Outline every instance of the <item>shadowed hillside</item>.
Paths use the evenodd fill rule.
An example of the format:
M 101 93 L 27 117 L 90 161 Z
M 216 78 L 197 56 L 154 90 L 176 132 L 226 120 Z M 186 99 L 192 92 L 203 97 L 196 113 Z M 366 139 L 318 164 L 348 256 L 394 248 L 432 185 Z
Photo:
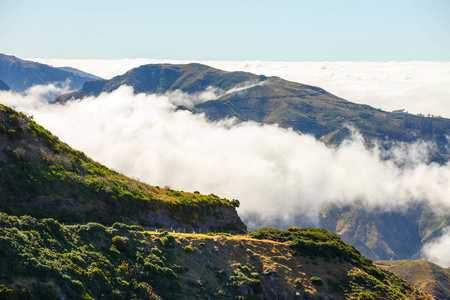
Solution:
M 9 91 L 10 89 L 8 85 L 1 80 L 0 81 L 0 91 Z
M 96 76 L 79 71 L 75 69 L 67 70 L 52 67 L 47 65 L 20 59 L 16 57 L 3 54 L 0 54 L 0 79 L 4 81 L 14 92 L 22 92 L 35 85 L 42 85 L 54 83 L 63 83 L 68 82 L 71 90 L 77 89 L 81 88 L 84 83 L 89 80 L 98 79 Z

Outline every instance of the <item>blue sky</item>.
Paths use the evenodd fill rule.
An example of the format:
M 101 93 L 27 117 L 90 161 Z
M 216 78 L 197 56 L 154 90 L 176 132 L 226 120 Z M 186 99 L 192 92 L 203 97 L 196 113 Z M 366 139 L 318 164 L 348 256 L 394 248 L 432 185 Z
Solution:
M 308 61 L 408 61 L 413 60 L 436 61 L 450 61 L 450 0 L 404 0 L 352 1 L 348 0 L 270 1 L 169 1 L 152 1 L 132 0 L 128 1 L 80 0 L 0 0 L 0 52 L 23 57 L 62 58 L 100 58 L 107 59 L 144 57 L 162 59 L 223 60 Z

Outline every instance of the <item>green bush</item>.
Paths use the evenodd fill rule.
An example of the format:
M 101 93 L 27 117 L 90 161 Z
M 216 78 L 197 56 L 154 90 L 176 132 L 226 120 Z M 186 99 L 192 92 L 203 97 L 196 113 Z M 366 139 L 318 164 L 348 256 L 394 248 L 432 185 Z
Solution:
M 298 280 L 295 280 L 294 284 L 295 288 L 300 289 L 304 288 L 303 287 L 302 281 L 300 279 L 296 279 Z
M 311 277 L 310 280 L 312 284 L 318 286 L 322 286 L 324 282 L 323 281 L 321 278 L 317 277 L 313 276 L 315 277 Z
M 122 252 L 126 250 L 127 248 L 127 240 L 129 240 L 125 237 L 118 236 L 114 236 L 112 239 L 112 242 L 116 249 Z
M 190 246 L 188 245 L 184 247 L 184 251 L 190 253 L 194 251 L 194 249 Z
M 0 287 L 0 300 L 18 300 L 18 297 L 15 290 L 3 284 L 1 284 Z
M 362 292 L 360 293 L 359 294 L 357 300 L 371 300 L 375 299 L 372 293 L 368 292 Z

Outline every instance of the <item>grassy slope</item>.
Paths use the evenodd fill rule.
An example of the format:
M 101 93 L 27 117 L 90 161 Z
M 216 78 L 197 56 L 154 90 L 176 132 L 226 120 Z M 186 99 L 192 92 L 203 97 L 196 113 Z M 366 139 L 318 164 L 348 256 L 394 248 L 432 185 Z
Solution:
M 65 222 L 96 221 L 109 224 L 119 221 L 135 222 L 148 225 L 157 223 L 169 226 L 217 227 L 239 229 L 246 229 L 244 225 L 237 215 L 233 203 L 213 195 L 208 196 L 197 194 L 181 192 L 150 186 L 123 176 L 88 158 L 84 153 L 72 149 L 46 130 L 24 115 L 0 104 L 0 210 L 15 215 L 28 214 L 39 217 L 52 217 Z
M 387 270 L 399 276 L 408 280 L 409 282 L 440 299 L 450 299 L 450 269 L 446 269 L 427 261 L 421 260 L 402 260 L 398 261 L 380 261 L 375 263 L 379 268 Z
M 293 300 L 296 293 L 304 297 L 332 295 L 334 299 L 433 299 L 405 281 L 389 273 L 376 271 L 377 277 L 370 275 L 364 270 L 347 261 L 344 255 L 330 256 L 312 236 L 323 235 L 323 230 L 307 229 L 312 238 L 304 236 L 303 240 L 318 247 L 316 252 L 305 255 L 293 252 L 297 249 L 283 242 L 256 239 L 246 236 L 200 235 L 157 233 L 143 232 L 140 227 L 120 224 L 108 228 L 94 222 L 84 225 L 64 226 L 51 219 L 38 220 L 27 216 L 17 218 L 0 213 L 0 293 L 0 297 L 19 295 L 19 299 L 57 299 L 64 294 L 69 299 L 160 299 L 232 299 L 240 295 L 250 299 L 274 299 L 283 296 Z M 362 257 L 355 252 L 355 258 L 362 261 Z

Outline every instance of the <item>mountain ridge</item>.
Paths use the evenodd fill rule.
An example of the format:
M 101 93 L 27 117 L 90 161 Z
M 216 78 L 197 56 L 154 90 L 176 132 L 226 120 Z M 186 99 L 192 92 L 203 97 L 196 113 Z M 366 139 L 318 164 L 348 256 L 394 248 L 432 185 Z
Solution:
M 49 84 L 53 84 L 57 83 L 62 84 L 69 84 L 69 90 L 75 90 L 81 88 L 84 83 L 98 77 L 72 68 L 72 71 L 56 68 L 43 64 L 22 59 L 13 56 L 0 53 L 0 79 L 4 81 L 9 86 L 12 91 L 18 92 L 22 92 L 35 85 Z
M 233 117 L 240 121 L 252 121 L 290 127 L 299 132 L 311 134 L 328 143 L 339 143 L 350 135 L 348 125 L 352 126 L 370 140 L 409 142 L 414 142 L 420 139 L 437 144 L 433 160 L 443 163 L 449 159 L 446 136 L 450 134 L 450 119 L 440 118 L 431 118 L 404 113 L 387 112 L 370 106 L 351 102 L 329 93 L 322 88 L 284 80 L 278 77 L 269 77 L 243 72 L 229 72 L 198 64 L 175 65 L 171 64 L 149 64 L 132 69 L 109 80 L 104 80 L 87 82 L 80 90 L 59 96 L 55 101 L 62 103 L 74 99 L 81 99 L 87 96 L 96 96 L 103 92 L 110 92 L 125 84 L 133 87 L 136 93 L 154 93 L 161 94 L 178 90 L 188 93 L 202 92 L 208 87 L 218 88 L 224 91 L 253 82 L 263 83 L 241 90 L 227 93 L 219 98 L 197 104 L 188 109 L 195 113 L 203 113 L 212 121 Z

